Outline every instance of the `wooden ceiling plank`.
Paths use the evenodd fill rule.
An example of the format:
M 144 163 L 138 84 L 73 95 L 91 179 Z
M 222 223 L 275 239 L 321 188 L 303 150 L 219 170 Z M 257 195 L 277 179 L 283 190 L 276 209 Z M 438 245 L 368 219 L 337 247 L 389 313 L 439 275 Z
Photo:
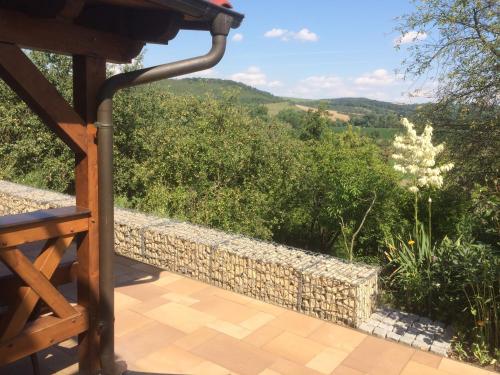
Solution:
M 70 21 L 74 20 L 81 12 L 85 4 L 85 0 L 67 0 L 64 5 L 63 8 L 59 11 L 58 16 L 59 19 Z
M 0 9 L 0 41 L 15 44 L 23 48 L 36 49 L 72 55 L 80 55 L 100 57 L 116 63 L 128 63 L 139 54 L 145 43 L 110 33 L 103 32 L 60 20 L 34 17 L 18 12 Z

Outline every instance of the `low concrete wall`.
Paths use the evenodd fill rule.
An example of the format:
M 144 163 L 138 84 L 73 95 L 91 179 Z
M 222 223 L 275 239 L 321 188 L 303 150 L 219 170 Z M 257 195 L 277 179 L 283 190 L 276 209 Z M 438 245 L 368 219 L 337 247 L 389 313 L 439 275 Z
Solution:
M 377 269 L 363 264 L 350 264 L 335 258 L 273 243 L 265 242 L 204 227 L 143 214 L 138 212 L 115 208 L 115 250 L 118 254 L 232 291 L 326 320 L 357 326 L 369 317 L 375 306 L 375 298 L 377 291 Z M 74 197 L 7 182 L 0 180 L 0 215 L 12 214 L 50 208 L 74 205 Z

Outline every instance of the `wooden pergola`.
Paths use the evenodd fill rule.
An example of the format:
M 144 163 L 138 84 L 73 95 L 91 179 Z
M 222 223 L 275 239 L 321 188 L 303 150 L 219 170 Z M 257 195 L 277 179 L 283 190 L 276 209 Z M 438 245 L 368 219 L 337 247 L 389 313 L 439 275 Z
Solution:
M 46 210 L 0 217 L 0 261 L 8 267 L 12 274 L 0 279 L 0 315 L 0 367 L 49 347 L 74 336 L 78 336 L 80 373 L 94 374 L 106 372 L 102 357 L 102 320 L 99 307 L 103 304 L 100 281 L 100 258 L 101 252 L 100 231 L 99 176 L 97 109 L 99 92 L 106 83 L 106 62 L 127 63 L 139 54 L 146 43 L 166 44 L 183 29 L 214 31 L 214 21 L 223 15 L 228 28 L 239 26 L 243 16 L 227 8 L 225 1 L 178 0 L 0 0 L 0 76 L 12 89 L 75 154 L 76 206 Z M 66 101 L 23 52 L 22 48 L 47 51 L 73 56 L 73 106 Z M 77 304 L 72 304 L 58 291 L 57 286 L 74 281 L 77 283 Z M 34 262 L 23 253 L 21 245 L 40 241 L 44 244 Z M 77 260 L 68 264 L 60 264 L 64 252 L 74 242 L 76 246 Z M 156 75 L 143 82 L 164 78 Z

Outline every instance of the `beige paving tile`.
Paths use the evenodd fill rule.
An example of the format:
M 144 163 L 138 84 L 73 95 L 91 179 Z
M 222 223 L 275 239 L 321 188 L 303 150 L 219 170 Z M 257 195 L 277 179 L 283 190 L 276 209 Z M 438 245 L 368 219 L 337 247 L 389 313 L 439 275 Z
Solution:
M 431 353 L 422 351 L 417 349 L 410 360 L 430 367 L 437 368 L 438 368 L 440 364 L 443 357 L 441 357 Z
M 349 367 L 343 365 L 339 365 L 331 374 L 332 375 L 364 375 L 367 373 L 364 373 L 358 370 L 353 369 Z M 426 374 L 421 374 L 424 375 Z
M 162 295 L 163 298 L 168 300 L 170 302 L 176 302 L 176 303 L 188 306 L 192 305 L 196 303 L 201 302 L 199 300 L 182 294 L 171 292 Z
M 291 311 L 286 311 L 279 315 L 279 319 L 275 319 L 270 323 L 278 327 L 304 337 L 306 337 L 319 327 L 323 323 L 320 320 L 301 314 Z
M 342 363 L 345 366 L 373 375 L 398 375 L 409 361 L 415 350 L 403 345 L 390 342 L 386 340 L 376 338 L 371 336 L 367 336 L 346 358 Z
M 147 273 L 141 272 L 130 267 L 130 271 L 119 275 L 115 275 L 115 286 L 117 287 L 126 285 L 130 285 L 139 282 L 151 282 L 155 280 L 155 278 Z
M 207 313 L 216 317 L 220 320 L 224 320 L 236 324 L 241 322 L 257 314 L 257 311 L 239 303 L 233 302 L 215 295 L 192 305 L 191 307 L 200 311 Z
M 323 322 L 307 337 L 318 342 L 326 346 L 343 350 L 351 351 L 357 347 L 357 346 L 368 336 L 355 330 L 337 325 L 332 323 Z
M 115 325 L 115 333 L 116 337 L 122 336 L 132 331 L 139 329 L 149 323 L 153 322 L 153 320 L 148 318 L 143 315 L 133 311 L 129 310 L 123 310 L 116 314 Z
M 115 312 L 118 312 L 129 308 L 133 306 L 141 303 L 141 300 L 131 297 L 126 294 L 121 293 L 115 290 L 114 297 L 114 304 Z
M 270 369 L 265 369 L 265 370 L 258 374 L 259 375 L 283 375 L 278 372 Z
M 263 312 L 276 316 L 276 317 L 281 315 L 287 311 L 289 310 L 287 310 L 278 306 L 253 299 L 252 300 L 252 301 L 248 303 L 248 307 L 249 306 L 261 312 Z
M 184 333 L 175 328 L 153 321 L 140 329 L 128 333 L 117 338 L 116 343 L 116 351 L 119 356 L 129 362 L 133 362 L 151 353 L 152 349 L 158 350 L 167 347 L 179 338 L 184 336 Z
M 223 334 L 220 334 L 200 345 L 192 351 L 195 354 L 230 370 L 243 375 L 255 375 L 267 368 L 273 363 L 274 359 L 271 355 L 251 345 Z
M 246 305 L 256 300 L 254 299 L 244 295 L 226 290 L 220 288 L 212 287 L 214 295 L 216 295 L 220 297 L 231 301 L 234 302 Z
M 78 345 L 78 341 L 76 337 L 73 337 L 69 339 L 58 344 L 58 347 L 68 349 L 75 349 Z
M 146 371 L 169 374 L 193 373 L 192 370 L 198 365 L 203 362 L 203 359 L 187 351 L 172 345 L 154 352 L 136 361 L 135 362 L 137 366 Z
M 445 375 L 447 374 L 442 371 L 440 371 L 433 367 L 427 366 L 423 364 L 417 362 L 411 361 L 409 361 L 407 365 L 404 368 L 400 375 Z
M 319 353 L 311 360 L 305 366 L 312 369 L 325 374 L 330 374 L 335 368 L 339 366 L 342 361 L 346 358 L 349 352 L 338 349 L 331 348 L 327 348 Z
M 127 285 L 120 286 L 114 289 L 120 293 L 125 294 L 142 302 L 150 300 L 155 298 L 160 297 L 167 292 L 165 289 L 156 285 L 145 282 L 143 283 L 139 282 L 139 283 Z
M 193 280 L 185 278 L 180 278 L 182 279 L 177 280 L 165 285 L 165 289 L 172 292 L 177 293 L 188 295 L 198 292 L 202 290 L 210 287 L 209 285 Z
M 494 374 L 493 372 L 473 366 L 457 361 L 446 358 L 443 358 L 438 368 L 438 369 L 454 375 L 490 375 Z
M 283 375 L 322 375 L 322 374 L 312 369 L 306 367 L 284 359 L 278 358 L 273 364 L 270 369 L 279 373 Z
M 182 276 L 172 273 L 165 271 L 163 271 L 158 275 L 159 277 L 151 282 L 152 284 L 163 287 L 168 285 L 174 282 L 182 279 Z
M 248 336 L 251 332 L 250 330 L 235 324 L 226 321 L 220 320 L 215 320 L 214 322 L 209 322 L 206 326 L 219 332 L 235 338 L 240 340 Z
M 215 330 L 206 327 L 202 327 L 197 330 L 189 334 L 187 334 L 175 341 L 175 345 L 189 351 L 193 349 L 219 334 L 219 332 Z
M 260 347 L 284 332 L 284 330 L 271 324 L 267 324 L 262 327 L 256 330 L 243 340 L 247 342 L 258 347 Z
M 161 269 L 151 265 L 139 262 L 135 262 L 129 266 L 132 268 L 152 275 L 156 275 L 155 276 L 161 273 L 162 271 Z
M 304 365 L 326 348 L 323 345 L 303 337 L 287 331 L 286 331 L 267 343 L 262 348 L 276 356 L 281 357 L 299 364 Z
M 275 319 L 275 316 L 272 315 L 267 313 L 262 312 L 258 312 L 258 313 L 245 320 L 240 323 L 241 326 L 250 330 L 253 331 L 263 326 L 267 323 Z
M 204 361 L 192 369 L 190 371 L 191 374 L 196 375 L 223 375 L 234 374 L 234 373 L 227 369 L 212 362 L 208 361 Z
M 161 323 L 166 324 L 186 333 L 190 333 L 211 322 L 216 320 L 215 316 L 208 314 L 187 306 L 174 303 L 168 303 L 168 304 L 157 307 L 145 313 L 146 316 Z
M 157 297 L 144 302 L 139 303 L 129 307 L 128 309 L 134 311 L 138 313 L 144 314 L 155 308 L 159 307 L 166 304 L 170 303 L 172 302 L 162 297 Z

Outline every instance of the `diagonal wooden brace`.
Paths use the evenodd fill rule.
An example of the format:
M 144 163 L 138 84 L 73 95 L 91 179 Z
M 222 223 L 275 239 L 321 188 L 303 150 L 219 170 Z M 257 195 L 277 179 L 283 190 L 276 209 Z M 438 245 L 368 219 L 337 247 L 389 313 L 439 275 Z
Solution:
M 4 43 L 0 43 L 0 76 L 47 125 L 77 154 L 85 154 L 87 150 L 87 137 L 86 126 L 81 118 L 48 80 L 43 75 L 19 47 L 11 44 Z
M 6 325 L 0 341 L 4 341 L 12 338 L 19 334 L 25 325 L 37 303 L 40 298 L 51 308 L 58 317 L 65 318 L 75 315 L 77 312 L 67 301 L 55 287 L 48 281 L 55 271 L 63 256 L 65 251 L 72 242 L 74 235 L 70 235 L 55 239 L 49 240 L 44 248 L 33 264 L 16 248 L 7 249 L 0 251 L 0 259 L 28 285 L 26 286 L 20 286 L 18 294 L 18 301 L 15 307 L 5 319 Z

